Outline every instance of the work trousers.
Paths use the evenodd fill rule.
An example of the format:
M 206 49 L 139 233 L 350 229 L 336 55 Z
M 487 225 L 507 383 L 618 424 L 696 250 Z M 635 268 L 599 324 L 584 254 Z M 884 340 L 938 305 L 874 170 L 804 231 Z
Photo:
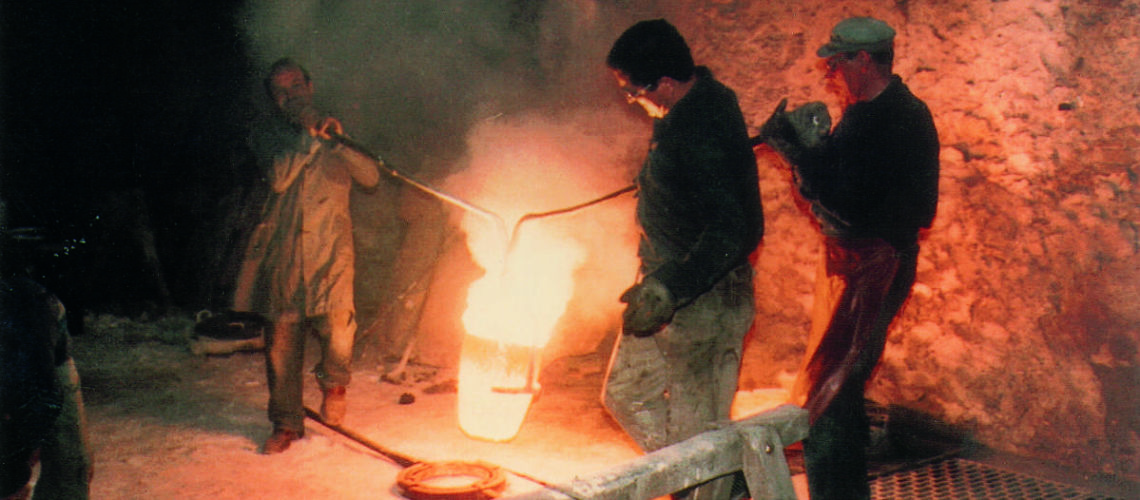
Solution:
M 626 334 L 620 335 L 610 362 L 603 394 L 603 403 L 615 419 L 646 453 L 689 438 L 728 420 L 737 386 L 743 340 L 750 328 L 754 314 L 752 268 L 746 263 L 736 268 L 694 301 L 676 312 L 671 322 L 662 330 L 652 336 L 640 337 Z M 728 498 L 732 481 L 731 475 L 699 487 L 691 492 L 693 498 Z
M 275 319 L 271 334 L 266 338 L 267 374 L 269 392 L 268 417 L 275 427 L 303 433 L 304 410 L 302 395 L 305 342 L 310 334 L 314 334 L 318 339 L 321 357 L 315 366 L 314 371 L 319 387 L 325 389 L 349 385 L 351 377 L 351 363 L 354 338 L 357 326 L 352 310 L 337 310 L 324 315 L 304 318 L 294 314 L 285 314 Z
M 900 251 L 880 239 L 848 239 L 828 238 L 825 242 L 825 253 L 823 265 L 817 277 L 815 313 L 807 358 L 795 391 L 798 396 L 807 397 L 803 404 L 809 411 L 811 422 L 808 438 L 804 442 L 804 456 L 812 500 L 847 499 L 869 499 L 866 451 L 869 441 L 869 425 L 864 406 L 864 388 L 883 352 L 889 325 L 907 298 L 915 279 L 917 246 Z

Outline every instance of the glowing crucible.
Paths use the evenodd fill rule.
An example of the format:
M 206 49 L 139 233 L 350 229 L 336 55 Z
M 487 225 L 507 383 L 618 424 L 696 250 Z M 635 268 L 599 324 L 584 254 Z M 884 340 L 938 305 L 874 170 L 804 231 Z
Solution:
M 542 349 L 550 339 L 573 294 L 573 274 L 587 253 L 574 240 L 537 226 L 522 233 L 508 256 L 505 243 L 497 232 L 480 228 L 486 226 L 485 222 L 468 217 L 464 222 L 469 249 L 478 264 L 486 270 L 485 274 L 470 286 L 462 321 L 466 331 L 460 355 L 458 393 L 459 426 L 469 436 L 494 441 L 506 441 L 515 437 L 539 388 L 537 378 Z

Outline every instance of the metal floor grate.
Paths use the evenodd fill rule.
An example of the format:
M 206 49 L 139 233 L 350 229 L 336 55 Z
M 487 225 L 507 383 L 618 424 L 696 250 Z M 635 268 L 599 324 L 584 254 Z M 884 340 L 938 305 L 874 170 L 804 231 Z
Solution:
M 1114 497 L 1102 496 L 1080 488 L 1020 473 L 1011 472 L 960 458 L 952 457 L 925 464 L 917 467 L 884 475 L 871 480 L 872 499 L 881 500 L 917 500 L 921 499 L 940 500 L 958 500 L 962 499 L 977 500 L 1044 500 L 1065 499 L 1094 500 L 1115 500 Z

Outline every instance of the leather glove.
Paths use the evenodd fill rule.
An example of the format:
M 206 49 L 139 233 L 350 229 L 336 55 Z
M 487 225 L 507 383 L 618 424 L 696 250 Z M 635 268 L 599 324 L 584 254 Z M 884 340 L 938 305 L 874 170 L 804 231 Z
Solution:
M 785 111 L 787 103 L 787 98 L 783 98 L 779 103 L 773 112 L 761 127 L 759 133 L 753 140 L 753 144 L 765 143 L 772 144 L 772 140 L 786 140 L 785 138 L 792 133 L 792 126 Z
M 826 105 L 818 101 L 813 101 L 799 107 L 787 114 L 787 118 L 798 142 L 801 147 L 810 148 L 817 146 L 821 143 L 823 138 L 829 134 L 831 126 L 831 120 Z
M 645 337 L 655 334 L 671 321 L 676 308 L 676 302 L 671 292 L 658 279 L 648 277 L 640 283 L 634 285 L 628 289 L 621 295 L 620 300 L 627 305 L 623 313 L 623 333 L 631 334 L 638 337 Z
M 820 145 L 824 137 L 829 134 L 831 125 L 830 117 L 825 104 L 818 101 L 811 102 L 797 108 L 789 113 L 784 111 L 786 99 L 781 102 L 773 116 L 761 129 L 761 134 L 769 133 L 765 141 L 769 145 L 790 161 L 794 163 L 804 152 Z

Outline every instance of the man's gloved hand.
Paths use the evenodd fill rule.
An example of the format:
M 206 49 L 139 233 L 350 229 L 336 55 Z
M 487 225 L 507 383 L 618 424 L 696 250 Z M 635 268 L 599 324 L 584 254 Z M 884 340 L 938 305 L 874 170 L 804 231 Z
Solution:
M 675 300 L 672 294 L 663 283 L 652 277 L 648 277 L 640 283 L 634 285 L 628 289 L 621 295 L 620 300 L 628 305 L 623 313 L 623 332 L 639 337 L 643 337 L 652 335 L 659 331 L 671 321 L 676 308 Z
M 819 145 L 824 137 L 830 132 L 831 120 L 826 105 L 819 101 L 813 101 L 799 107 L 787 114 L 787 118 L 800 146 L 807 148 L 811 148 Z
M 818 101 L 811 102 L 797 108 L 790 112 L 785 111 L 787 100 L 783 99 L 761 129 L 760 136 L 764 138 L 764 142 L 793 162 L 807 150 L 819 146 L 830 131 L 831 121 L 825 104 Z
M 784 98 L 779 103 L 777 107 L 761 127 L 756 140 L 772 145 L 774 140 L 786 140 L 789 135 L 793 133 L 792 125 L 785 111 L 788 99 Z

